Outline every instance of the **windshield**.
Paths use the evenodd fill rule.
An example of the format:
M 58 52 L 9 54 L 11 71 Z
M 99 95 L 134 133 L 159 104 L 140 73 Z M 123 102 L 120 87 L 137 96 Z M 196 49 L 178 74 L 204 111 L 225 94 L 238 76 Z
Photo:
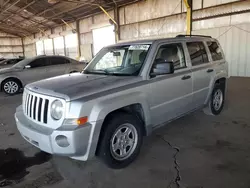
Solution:
M 29 62 L 33 59 L 30 58 L 26 58 L 28 59 L 25 59 L 19 62 L 12 67 L 19 68 L 23 68 L 29 63 L 31 63 Z
M 8 60 L 2 60 L 4 61 L 0 61 L 0 65 L 4 65 L 7 64 Z
M 124 76 L 134 76 L 138 75 L 143 65 L 150 47 L 151 46 L 147 44 L 140 45 L 142 44 L 138 44 L 136 45 L 128 45 L 122 46 L 108 47 L 101 50 L 98 54 L 91 62 L 84 71 L 85 74 L 98 74 Z

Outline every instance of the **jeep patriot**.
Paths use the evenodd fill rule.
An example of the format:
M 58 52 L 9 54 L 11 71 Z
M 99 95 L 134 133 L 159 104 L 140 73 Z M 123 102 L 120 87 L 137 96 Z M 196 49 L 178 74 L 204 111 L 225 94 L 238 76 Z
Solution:
M 203 109 L 207 114 L 218 115 L 223 110 L 228 72 L 227 63 L 220 45 L 217 40 L 207 36 L 192 36 L 180 35 L 174 38 L 138 41 L 117 44 L 103 48 L 81 73 L 73 73 L 47 79 L 32 83 L 26 86 L 24 90 L 22 105 L 17 108 L 15 115 L 17 127 L 24 139 L 35 146 L 48 153 L 66 156 L 77 160 L 86 161 L 93 157 L 97 156 L 111 168 L 124 168 L 136 159 L 140 151 L 144 136 L 150 135 L 153 130 L 173 120 L 199 109 Z

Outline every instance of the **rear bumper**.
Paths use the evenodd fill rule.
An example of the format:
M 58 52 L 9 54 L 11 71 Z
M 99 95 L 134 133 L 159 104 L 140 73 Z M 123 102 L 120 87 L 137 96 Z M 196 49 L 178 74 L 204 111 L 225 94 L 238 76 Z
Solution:
M 43 127 L 32 122 L 26 118 L 21 107 L 16 109 L 15 118 L 17 127 L 23 138 L 33 145 L 46 152 L 52 154 L 67 156 L 72 158 L 76 158 L 84 161 L 88 159 L 89 155 L 88 148 L 90 138 L 92 124 L 87 124 L 86 126 L 73 130 L 55 130 L 45 127 Z

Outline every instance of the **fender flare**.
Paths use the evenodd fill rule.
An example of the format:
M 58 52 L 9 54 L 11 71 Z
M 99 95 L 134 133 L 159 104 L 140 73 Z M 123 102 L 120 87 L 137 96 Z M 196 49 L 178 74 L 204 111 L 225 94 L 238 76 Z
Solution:
M 209 86 L 210 90 L 209 90 L 207 98 L 205 102 L 205 104 L 209 104 L 208 103 L 210 99 L 210 97 L 212 93 L 214 86 L 217 80 L 221 79 L 222 78 L 228 79 L 227 78 L 227 74 L 223 72 L 222 72 L 218 74 L 213 78 L 215 79 L 212 79 Z

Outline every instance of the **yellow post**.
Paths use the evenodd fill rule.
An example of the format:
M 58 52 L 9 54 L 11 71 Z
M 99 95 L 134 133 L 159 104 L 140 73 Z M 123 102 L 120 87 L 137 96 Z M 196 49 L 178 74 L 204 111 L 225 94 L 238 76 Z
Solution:
M 185 34 L 190 35 L 191 35 L 192 29 L 192 0 L 184 0 L 185 6 L 186 4 L 187 12 L 187 16 L 186 20 L 187 28 L 187 33 Z

